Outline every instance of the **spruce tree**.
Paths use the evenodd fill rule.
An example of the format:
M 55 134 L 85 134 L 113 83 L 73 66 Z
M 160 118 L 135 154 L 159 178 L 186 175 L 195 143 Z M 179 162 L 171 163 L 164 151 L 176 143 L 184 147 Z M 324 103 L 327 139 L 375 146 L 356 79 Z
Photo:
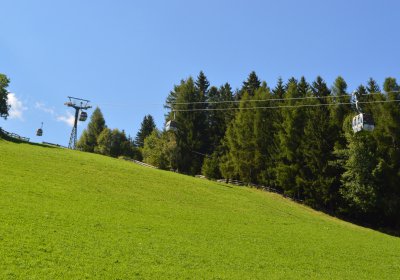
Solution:
M 375 141 L 373 140 L 368 132 L 363 132 L 355 134 L 352 134 L 349 128 L 346 136 L 349 143 L 344 166 L 344 171 L 342 175 L 342 181 L 343 185 L 340 190 L 341 194 L 347 203 L 348 207 L 352 214 L 350 215 L 358 217 L 375 212 L 377 208 L 379 186 L 378 181 L 374 174 L 376 174 L 379 159 L 377 158 Z
M 238 97 L 238 99 L 242 99 L 241 98 L 246 91 L 251 97 L 252 97 L 257 89 L 260 88 L 261 84 L 261 82 L 258 77 L 255 71 L 252 71 L 249 75 L 246 81 L 244 81 Z
M 156 127 L 153 117 L 150 115 L 146 115 L 143 120 L 141 124 L 141 128 L 139 130 L 137 134 L 134 142 L 137 147 L 143 147 L 144 143 L 144 139 L 152 133 L 152 132 Z
M 310 87 L 310 86 L 306 80 L 304 76 L 303 75 L 298 83 L 298 88 L 297 90 L 300 97 L 305 97 L 309 95 Z
M 258 108 L 254 110 L 253 134 L 254 136 L 254 145 L 255 149 L 254 156 L 254 170 L 256 178 L 255 182 L 267 186 L 274 186 L 275 178 L 275 172 L 274 167 L 276 163 L 276 158 L 279 153 L 276 142 L 276 135 L 277 127 L 276 123 L 278 111 L 269 109 Z M 265 85 L 256 91 L 253 100 L 266 100 L 261 104 L 270 104 L 269 99 L 272 98 L 269 88 Z
M 340 76 L 336 78 L 336 79 L 332 88 L 332 93 L 333 97 L 331 102 L 339 104 L 330 107 L 331 111 L 331 117 L 330 117 L 333 128 L 336 132 L 337 140 L 336 138 L 335 144 L 337 149 L 343 149 L 346 144 L 346 140 L 345 135 L 343 129 L 343 124 L 344 120 L 352 111 L 351 105 L 341 103 L 349 103 L 350 96 L 347 92 L 347 84 L 343 78 Z
M 198 88 L 199 94 L 199 99 L 201 100 L 205 100 L 207 97 L 210 84 L 208 80 L 203 71 L 200 71 L 200 72 L 195 83 L 197 90 Z
M 208 140 L 207 129 L 208 131 L 206 112 L 204 111 L 190 111 L 193 109 L 203 109 L 204 103 L 199 104 L 194 102 L 204 102 L 203 95 L 191 77 L 186 80 L 182 80 L 180 84 L 174 87 L 174 91 L 170 93 L 170 96 L 176 96 L 175 101 L 173 102 L 180 103 L 173 106 L 173 109 L 178 111 L 175 113 L 175 121 L 178 126 L 178 131 L 176 132 L 177 168 L 180 172 L 191 174 L 197 174 L 200 172 L 204 156 L 207 151 Z M 166 120 L 173 118 L 174 113 L 170 112 Z M 190 110 L 188 111 L 179 111 L 180 110 Z
M 277 140 L 279 149 L 277 164 L 275 166 L 276 177 L 277 185 L 285 191 L 285 194 L 298 199 L 304 199 L 304 194 L 303 185 L 299 183 L 305 179 L 302 177 L 304 165 L 304 141 L 308 141 L 303 138 L 306 118 L 305 109 L 303 108 L 288 108 L 286 109 L 282 109 L 282 122 L 278 127 Z M 293 98 L 300 97 L 300 93 L 297 84 L 293 82 L 289 82 L 285 98 Z M 294 106 L 303 104 L 301 100 L 292 100 L 285 101 L 285 105 Z M 302 80 L 302 86 L 304 90 L 304 80 Z
M 272 90 L 273 95 L 274 93 L 275 98 L 279 98 L 279 99 L 283 98 L 284 95 L 286 90 L 285 87 L 285 86 L 281 77 L 279 77 L 278 80 L 276 87 Z
M 209 91 L 208 102 L 209 102 L 208 109 L 217 109 L 208 111 L 207 115 L 209 130 L 208 134 L 209 136 L 209 145 L 208 153 L 211 154 L 220 144 L 221 146 L 221 141 L 225 134 L 228 125 L 234 116 L 234 110 L 226 110 L 224 109 L 234 108 L 234 104 L 229 102 L 234 100 L 233 99 L 232 91 L 230 85 L 227 83 L 219 88 L 211 87 Z
M 275 111 L 260 108 L 254 110 L 254 103 L 250 100 L 265 100 L 266 105 L 271 97 L 269 90 L 266 86 L 257 89 L 252 98 L 246 91 L 242 98 L 237 113 L 229 126 L 224 140 L 225 146 L 225 154 L 222 158 L 221 163 L 221 167 L 222 175 L 226 178 L 237 178 L 247 183 L 257 183 L 272 186 L 274 179 L 274 171 L 273 167 L 276 154 L 276 148 L 274 140 L 275 129 L 274 122 Z
M 99 107 L 96 107 L 91 116 L 91 119 L 88 125 L 87 129 L 84 130 L 77 144 L 77 147 L 82 150 L 88 152 L 94 152 L 95 148 L 97 145 L 97 140 L 101 132 L 106 128 L 105 121 L 105 120 L 101 111 Z
M 235 177 L 247 183 L 256 182 L 256 175 L 254 168 L 255 149 L 254 126 L 254 119 L 255 115 L 254 110 L 246 109 L 252 107 L 252 103 L 248 102 L 251 98 L 246 91 L 242 97 L 237 114 L 232 122 L 229 126 L 226 133 L 226 138 L 228 153 L 226 160 L 231 162 L 233 169 L 231 174 L 228 175 L 232 178 Z
M 379 114 L 375 116 L 375 129 L 373 133 L 377 142 L 377 151 L 379 159 L 377 175 L 380 179 L 380 184 L 382 187 L 379 192 L 380 204 L 384 206 L 381 210 L 384 214 L 386 221 L 392 225 L 400 228 L 400 218 L 398 214 L 400 210 L 400 190 L 399 186 L 400 178 L 400 102 L 385 103 L 381 105 Z M 385 79 L 383 89 L 387 94 L 386 98 L 391 101 L 396 100 L 400 100 L 399 88 L 396 79 L 390 77 Z
M 367 88 L 368 93 L 379 93 L 380 91 L 379 85 L 377 84 L 375 80 L 372 77 L 368 80 L 366 90 Z
M 326 97 L 330 96 L 330 91 L 325 82 L 321 77 L 317 77 L 313 83 L 311 89 L 313 96 L 321 98 L 316 99 L 306 100 L 306 104 L 314 104 L 320 106 L 306 108 L 306 121 L 304 129 L 303 140 L 304 165 L 301 171 L 302 177 L 299 181 L 303 190 L 306 203 L 314 207 L 320 207 L 333 209 L 338 197 L 338 190 L 332 188 L 336 175 L 329 163 L 333 160 L 333 150 L 335 139 L 334 131 L 331 124 L 329 108 L 322 105 L 328 102 Z

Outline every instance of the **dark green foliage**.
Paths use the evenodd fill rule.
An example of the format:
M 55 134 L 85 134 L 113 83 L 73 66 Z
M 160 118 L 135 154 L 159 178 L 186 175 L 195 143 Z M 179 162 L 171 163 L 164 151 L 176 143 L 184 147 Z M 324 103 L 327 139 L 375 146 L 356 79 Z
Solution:
M 144 145 L 144 139 L 152 133 L 152 132 L 156 127 L 153 117 L 150 115 L 146 115 L 143 120 L 141 124 L 141 127 L 136 136 L 135 141 L 135 145 L 138 147 L 143 147 Z
M 304 165 L 302 168 L 303 177 L 300 186 L 304 191 L 304 196 L 306 203 L 314 207 L 321 208 L 333 208 L 333 204 L 337 197 L 337 190 L 331 188 L 336 177 L 329 162 L 333 159 L 332 153 L 335 141 L 335 133 L 330 120 L 330 109 L 326 106 L 320 106 L 316 107 L 306 108 L 304 133 L 303 137 L 303 147 Z M 311 89 L 313 96 L 321 98 L 305 101 L 310 104 L 327 104 L 330 91 L 325 82 L 321 77 L 317 77 L 313 83 Z
M 352 113 L 351 105 L 343 104 L 339 104 L 330 107 L 331 111 L 331 123 L 334 129 L 337 133 L 335 141 L 335 145 L 337 149 L 343 149 L 346 144 L 346 140 L 343 129 L 343 123 L 346 116 Z M 332 101 L 338 103 L 349 103 L 350 99 L 350 95 L 347 92 L 347 84 L 343 78 L 340 76 L 336 78 L 336 79 L 332 88 L 332 94 L 333 96 Z
M 275 98 L 279 98 L 279 99 L 283 98 L 285 91 L 285 86 L 281 77 L 279 77 L 278 80 L 276 87 L 272 90 L 272 92 L 275 97 Z
M 292 110 L 288 109 L 282 111 L 282 122 L 278 127 L 278 134 L 277 132 L 279 146 L 278 161 L 275 167 L 276 173 L 276 184 L 285 191 L 287 195 L 300 199 L 304 199 L 304 192 L 302 184 L 303 179 L 302 176 L 304 165 L 304 144 L 303 135 L 306 121 L 304 108 L 297 108 Z M 290 83 L 285 97 L 290 98 L 300 97 L 300 93 L 295 83 Z M 291 100 L 284 103 L 288 105 L 298 105 L 302 102 Z M 303 85 L 304 87 L 305 80 L 304 80 Z
M 7 102 L 8 98 L 8 93 L 7 88 L 10 82 L 6 75 L 0 73 L 0 117 L 7 119 L 9 112 L 10 107 Z
M 384 83 L 383 88 L 386 93 L 392 93 L 394 91 L 399 91 L 399 85 L 397 83 L 396 79 L 392 77 L 389 77 L 385 79 Z
M 205 101 L 208 94 L 208 89 L 210 85 L 210 84 L 205 75 L 203 71 L 200 71 L 200 72 L 195 83 L 197 90 L 198 88 L 199 94 L 199 98 L 200 100 Z
M 205 158 L 203 163 L 202 170 L 202 174 L 206 177 L 210 179 L 219 179 L 221 178 L 221 174 L 219 166 L 220 166 L 220 156 L 218 152 L 214 152 L 212 155 Z
M 221 145 L 221 141 L 225 134 L 228 125 L 234 117 L 234 110 L 229 111 L 220 111 L 216 110 L 214 111 L 209 111 L 207 115 L 208 125 L 209 145 L 207 149 L 208 153 L 212 153 L 217 147 Z M 208 98 L 208 108 L 213 109 L 221 109 L 232 108 L 233 103 L 228 103 L 233 100 L 233 96 L 231 86 L 227 83 L 219 88 L 211 87 L 209 91 Z M 224 103 L 215 103 L 217 102 L 226 102 Z
M 169 97 L 167 100 L 167 106 L 171 106 L 177 111 L 175 120 L 178 126 L 177 136 L 176 140 L 177 168 L 180 172 L 191 174 L 197 174 L 200 172 L 204 156 L 202 155 L 207 152 L 208 134 L 207 115 L 205 111 L 180 111 L 178 110 L 201 109 L 206 107 L 206 103 L 194 104 L 186 104 L 192 102 L 205 102 L 204 87 L 201 88 L 196 86 L 192 78 L 191 77 L 186 80 L 182 80 L 180 84 L 175 86 Z M 200 79 L 202 75 L 199 75 L 199 80 L 196 82 L 200 85 L 204 80 Z M 173 118 L 173 114 L 172 111 L 168 117 L 169 119 Z M 187 103 L 185 104 L 181 104 L 173 105 L 174 102 L 179 103 Z
M 250 96 L 254 96 L 255 91 L 261 86 L 261 82 L 258 77 L 254 70 L 249 75 L 246 81 L 243 82 L 243 85 L 240 91 L 240 95 L 239 93 L 238 99 L 242 99 L 241 98 L 244 94 L 246 91 Z
M 256 177 L 253 170 L 255 146 L 254 139 L 254 128 L 253 124 L 254 120 L 254 111 L 245 109 L 251 106 L 249 101 L 251 98 L 246 91 L 242 98 L 239 106 L 239 110 L 234 119 L 228 128 L 226 134 L 226 138 L 228 150 L 228 156 L 227 160 L 230 161 L 233 167 L 233 172 L 232 177 L 237 177 L 246 183 L 255 182 Z
M 201 109 L 197 111 L 176 112 L 176 120 L 179 126 L 179 132 L 166 134 L 176 136 L 175 162 L 180 172 L 195 174 L 202 168 L 202 173 L 209 178 L 237 179 L 250 184 L 254 183 L 283 190 L 286 195 L 302 200 L 308 205 L 334 213 L 340 213 L 357 220 L 377 226 L 400 228 L 400 139 L 400 103 L 362 103 L 371 101 L 400 100 L 399 87 L 395 78 L 386 78 L 383 88 L 386 94 L 379 94 L 379 87 L 373 79 L 369 79 L 367 86 L 361 85 L 356 89 L 361 111 L 372 116 L 375 120 L 375 129 L 372 133 L 364 131 L 354 134 L 351 128 L 351 120 L 357 113 L 355 106 L 348 104 L 351 100 L 345 80 L 339 76 L 330 89 L 322 78 L 318 76 L 311 86 L 303 76 L 298 80 L 292 76 L 285 84 L 280 77 L 276 86 L 271 93 L 265 82 L 261 83 L 253 71 L 244 83 L 242 88 L 233 94 L 229 84 L 219 88 L 210 85 L 202 72 L 195 83 L 190 77 L 174 88 L 166 101 L 169 108 L 173 102 L 187 103 L 174 106 L 174 109 L 183 110 Z M 258 108 L 271 106 L 284 106 L 280 109 Z M 167 118 L 173 117 L 171 112 Z
M 370 93 L 379 93 L 380 91 L 379 85 L 376 82 L 373 78 L 370 78 L 367 83 L 367 87 L 366 88 L 369 94 Z
M 298 83 L 298 94 L 300 97 L 304 97 L 308 95 L 309 95 L 310 87 L 310 86 L 307 82 L 304 76 L 303 75 Z
M 344 165 L 345 171 L 342 175 L 342 180 L 343 184 L 340 191 L 347 203 L 349 208 L 353 210 L 353 212 L 372 213 L 376 211 L 377 205 L 377 198 L 379 186 L 376 176 L 378 165 L 378 160 L 376 157 L 376 144 L 368 133 L 358 133 L 355 135 L 350 132 L 346 134 L 349 143 L 347 153 L 347 159 Z
M 91 119 L 88 125 L 87 129 L 84 130 L 77 144 L 78 149 L 88 152 L 94 152 L 97 145 L 97 140 L 99 136 L 106 127 L 105 122 L 105 120 L 101 111 L 99 107 L 97 107 L 93 112 L 91 116 Z
M 226 139 L 227 154 L 223 159 L 222 173 L 229 175 L 230 178 L 238 178 L 247 183 L 253 183 L 270 184 L 273 178 L 272 164 L 276 150 L 275 144 L 273 139 L 274 131 L 274 112 L 269 110 L 263 109 L 252 110 L 247 108 L 255 107 L 250 100 L 265 100 L 266 104 L 272 96 L 267 88 L 263 87 L 258 89 L 253 97 L 249 96 L 246 91 L 242 98 L 239 106 L 239 110 L 227 130 Z

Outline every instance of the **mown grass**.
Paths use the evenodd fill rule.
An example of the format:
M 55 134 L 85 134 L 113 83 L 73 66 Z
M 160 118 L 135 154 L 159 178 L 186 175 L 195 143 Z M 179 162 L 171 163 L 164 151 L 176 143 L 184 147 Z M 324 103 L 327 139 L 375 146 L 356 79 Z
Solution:
M 150 169 L 127 162 L 97 155 L 54 148 L 12 143 L 0 139 L 0 279 L 188 279 L 400 279 L 400 239 L 341 221 L 294 203 L 275 195 L 253 189 L 234 187 L 163 171 Z

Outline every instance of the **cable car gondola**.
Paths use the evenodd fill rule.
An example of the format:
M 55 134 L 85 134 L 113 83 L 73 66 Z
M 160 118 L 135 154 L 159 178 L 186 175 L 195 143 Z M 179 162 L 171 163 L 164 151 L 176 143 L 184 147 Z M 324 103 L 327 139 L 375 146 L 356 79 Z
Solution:
M 165 130 L 168 131 L 172 131 L 176 132 L 178 130 L 177 123 L 173 120 L 171 120 L 167 122 L 165 126 Z
M 37 129 L 36 134 L 38 136 L 42 136 L 43 134 L 43 121 L 41 124 L 41 128 Z
M 79 121 L 83 121 L 82 122 L 86 121 L 87 117 L 87 113 L 83 111 L 80 113 L 79 120 Z
M 359 106 L 357 96 L 355 92 L 353 92 L 352 96 L 354 103 L 355 101 L 356 108 L 359 114 L 354 117 L 353 118 L 352 123 L 352 127 L 354 134 L 363 130 L 367 131 L 371 131 L 374 130 L 375 124 L 374 126 L 374 121 L 371 115 L 364 113 L 362 113 L 361 109 Z
M 178 126 L 176 121 L 175 120 L 176 114 L 175 116 L 175 111 L 173 111 L 173 120 L 170 120 L 166 123 L 165 128 L 166 131 L 170 131 L 177 132 L 178 130 Z
M 352 126 L 354 133 L 361 131 L 361 130 L 370 131 L 374 130 L 374 122 L 372 116 L 368 114 L 362 113 L 361 113 L 353 117 Z

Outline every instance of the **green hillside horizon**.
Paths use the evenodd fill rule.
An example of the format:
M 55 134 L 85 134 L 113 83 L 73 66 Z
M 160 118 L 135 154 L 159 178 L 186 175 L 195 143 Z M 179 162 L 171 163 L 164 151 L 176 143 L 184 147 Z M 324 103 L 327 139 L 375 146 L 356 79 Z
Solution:
M 400 239 L 334 218 L 274 194 L 255 189 L 233 186 L 165 171 L 143 167 L 130 162 L 89 153 L 23 143 L 17 144 L 0 139 L 0 279 L 361 279 L 398 279 L 400 275 Z

